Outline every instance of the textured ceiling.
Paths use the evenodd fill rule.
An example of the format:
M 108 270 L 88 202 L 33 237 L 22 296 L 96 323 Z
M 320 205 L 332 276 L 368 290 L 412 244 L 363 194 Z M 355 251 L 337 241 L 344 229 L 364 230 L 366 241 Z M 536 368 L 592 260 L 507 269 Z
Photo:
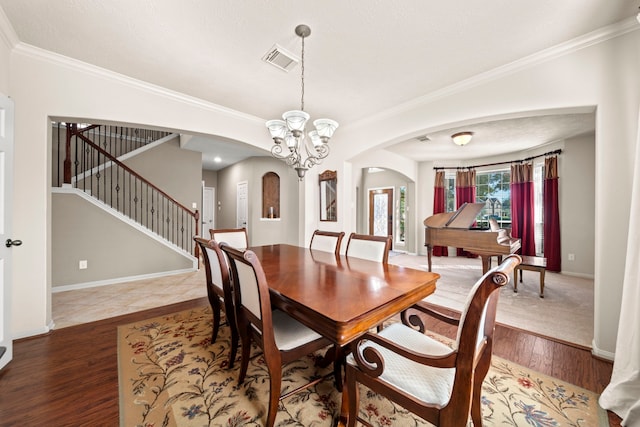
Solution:
M 265 119 L 276 118 L 284 111 L 300 106 L 300 66 L 287 73 L 263 62 L 261 58 L 275 43 L 296 54 L 300 54 L 300 38 L 294 34 L 294 27 L 303 22 L 311 27 L 311 35 L 305 40 L 305 109 L 314 117 L 327 116 L 345 126 L 448 86 L 552 47 L 571 39 L 634 16 L 637 12 L 637 0 L 545 0 L 529 1 L 497 0 L 481 2 L 407 0 L 271 0 L 108 0 L 0 0 L 0 5 L 21 42 Z M 514 141 L 514 125 L 504 122 L 485 127 L 496 131 L 496 144 L 507 132 Z M 549 130 L 547 138 L 560 136 Z M 517 128 L 524 129 L 525 123 L 520 121 Z M 392 149 L 402 153 L 402 146 Z

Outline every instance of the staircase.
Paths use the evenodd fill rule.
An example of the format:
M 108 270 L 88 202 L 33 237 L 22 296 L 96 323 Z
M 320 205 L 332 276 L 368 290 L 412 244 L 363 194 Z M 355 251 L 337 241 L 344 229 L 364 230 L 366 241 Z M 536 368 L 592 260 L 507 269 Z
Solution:
M 197 257 L 198 253 L 192 237 L 198 234 L 199 212 L 185 207 L 168 194 L 123 163 L 124 159 L 148 145 L 176 137 L 172 133 L 116 126 L 70 123 L 53 123 L 54 156 L 53 163 L 53 185 L 60 187 L 72 187 L 81 191 L 98 201 L 107 209 L 112 209 L 125 216 L 181 250 Z

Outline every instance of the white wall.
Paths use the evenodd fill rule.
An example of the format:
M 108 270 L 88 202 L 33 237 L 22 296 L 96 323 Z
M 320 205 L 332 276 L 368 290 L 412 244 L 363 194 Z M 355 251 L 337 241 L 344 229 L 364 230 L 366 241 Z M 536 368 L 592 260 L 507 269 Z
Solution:
M 640 87 L 639 71 L 640 31 L 636 30 L 610 40 L 558 57 L 550 57 L 536 65 L 524 68 L 508 67 L 501 73 L 463 83 L 366 121 L 343 126 L 331 142 L 333 159 L 325 163 L 326 168 L 338 170 L 339 199 L 346 208 L 335 227 L 347 232 L 354 229 L 356 190 L 352 166 L 346 161 L 373 147 L 379 147 L 445 124 L 519 112 L 587 106 L 597 106 L 596 141 L 596 197 L 595 328 L 594 351 L 606 357 L 612 355 L 615 347 L 629 217 L 629 202 L 616 195 L 631 194 Z M 59 58 L 20 44 L 11 54 L 9 94 L 16 103 L 15 193 L 21 195 L 14 204 L 15 236 L 21 236 L 27 250 L 15 252 L 14 277 L 13 311 L 12 325 L 15 337 L 46 331 L 50 318 L 49 286 L 50 280 L 50 223 L 48 116 L 127 122 L 203 134 L 217 135 L 269 148 L 262 119 L 232 112 L 192 98 L 175 94 Z M 317 209 L 308 209 L 316 203 L 317 191 L 311 180 L 302 185 L 304 215 L 300 220 L 305 242 L 317 223 Z M 416 189 L 422 200 L 417 218 L 426 217 L 433 178 L 425 167 L 412 165 L 419 173 Z

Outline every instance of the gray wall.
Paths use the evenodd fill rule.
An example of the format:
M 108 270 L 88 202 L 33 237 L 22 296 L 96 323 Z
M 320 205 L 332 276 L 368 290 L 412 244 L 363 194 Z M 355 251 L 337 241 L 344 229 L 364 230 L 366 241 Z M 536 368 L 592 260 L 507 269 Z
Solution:
M 217 171 L 206 170 L 202 170 L 202 180 L 204 181 L 204 185 L 207 187 L 211 187 L 216 188 L 217 186 Z
M 218 171 L 217 178 L 216 198 L 219 203 L 216 222 L 218 228 L 235 228 L 237 211 L 237 184 L 244 181 L 248 182 L 248 232 L 250 245 L 255 246 L 281 243 L 298 245 L 299 209 L 299 182 L 295 171 L 279 160 L 268 157 L 253 157 Z M 262 190 L 262 176 L 268 172 L 275 172 L 280 178 L 280 206 L 281 218 L 274 220 L 261 219 Z
M 177 138 L 157 146 L 129 159 L 123 162 L 128 166 L 161 189 L 186 207 L 192 210 L 192 203 L 196 203 L 197 209 L 201 211 L 202 156 L 200 152 L 181 149 L 179 140 Z
M 71 194 L 53 193 L 52 198 L 52 287 L 59 286 L 113 280 L 117 279 L 193 268 L 193 261 L 177 253 L 77 195 Z M 87 269 L 79 270 L 79 260 L 87 260 Z
M 593 277 L 595 260 L 595 134 L 590 134 L 566 140 L 564 145 L 563 152 L 559 159 L 559 199 L 561 239 L 562 269 L 563 273 L 589 277 Z M 575 261 L 569 261 L 567 256 L 571 253 L 575 255 Z

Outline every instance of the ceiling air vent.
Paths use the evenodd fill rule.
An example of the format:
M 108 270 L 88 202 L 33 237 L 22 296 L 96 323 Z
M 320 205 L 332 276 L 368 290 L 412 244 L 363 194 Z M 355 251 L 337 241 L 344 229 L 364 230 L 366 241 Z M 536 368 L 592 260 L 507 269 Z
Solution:
M 422 142 L 426 142 L 431 140 L 428 136 L 424 135 L 416 137 L 416 139 Z
M 275 66 L 280 69 L 285 71 L 289 71 L 297 65 L 299 61 L 297 57 L 280 46 L 276 44 L 263 56 L 262 60 Z

